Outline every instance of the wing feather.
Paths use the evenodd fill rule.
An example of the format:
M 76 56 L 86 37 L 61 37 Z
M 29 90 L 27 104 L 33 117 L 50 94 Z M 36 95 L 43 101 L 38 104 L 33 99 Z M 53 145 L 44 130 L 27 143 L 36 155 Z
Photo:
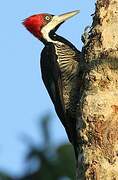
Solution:
M 65 127 L 65 109 L 63 97 L 63 87 L 61 77 L 61 73 L 58 62 L 57 61 L 57 56 L 55 52 L 55 48 L 53 44 L 52 43 L 48 43 L 43 50 L 41 54 L 41 66 L 42 78 L 47 90 L 54 105 L 56 110 L 57 114 L 62 122 L 62 123 Z

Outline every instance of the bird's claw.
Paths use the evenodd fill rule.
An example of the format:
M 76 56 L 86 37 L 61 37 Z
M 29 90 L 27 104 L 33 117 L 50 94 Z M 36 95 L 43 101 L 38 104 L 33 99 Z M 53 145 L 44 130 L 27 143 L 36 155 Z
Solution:
M 90 26 L 86 26 L 84 30 L 84 32 L 81 37 L 81 39 L 84 44 L 84 46 L 86 46 L 89 40 L 89 38 L 91 27 Z

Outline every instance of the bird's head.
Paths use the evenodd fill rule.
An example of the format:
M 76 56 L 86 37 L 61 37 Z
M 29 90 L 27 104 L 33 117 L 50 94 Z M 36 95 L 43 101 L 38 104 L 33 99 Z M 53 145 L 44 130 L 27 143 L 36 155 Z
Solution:
M 27 29 L 29 31 L 36 37 L 41 40 L 41 39 L 45 39 L 47 41 L 49 40 L 49 36 L 50 32 L 54 31 L 54 33 L 63 22 L 79 13 L 79 10 L 75 11 L 74 11 L 60 15 L 56 16 L 48 14 L 38 14 L 31 16 L 27 18 L 23 21 L 23 24 Z

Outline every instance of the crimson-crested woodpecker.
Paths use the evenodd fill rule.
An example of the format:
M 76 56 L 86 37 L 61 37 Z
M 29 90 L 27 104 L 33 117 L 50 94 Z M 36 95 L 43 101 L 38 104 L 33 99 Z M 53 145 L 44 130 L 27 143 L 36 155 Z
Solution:
M 59 26 L 65 21 L 71 17 L 79 13 L 78 9 L 77 11 L 74 11 L 57 16 L 48 14 L 37 14 L 29 17 L 24 20 L 23 25 L 37 38 L 44 43 L 45 46 L 41 54 L 41 66 L 42 78 L 51 99 L 54 105 L 57 114 L 63 125 L 64 126 L 67 133 L 69 139 L 73 146 L 74 146 L 76 158 L 77 158 L 77 146 L 76 123 L 76 111 L 78 88 L 78 76 L 79 68 L 80 52 L 74 46 L 74 45 L 64 38 L 59 36 L 55 33 Z

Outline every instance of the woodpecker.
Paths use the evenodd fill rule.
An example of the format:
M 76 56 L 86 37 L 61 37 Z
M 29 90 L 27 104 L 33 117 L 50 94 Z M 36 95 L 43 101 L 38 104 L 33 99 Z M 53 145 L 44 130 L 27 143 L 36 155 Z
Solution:
M 79 13 L 79 10 L 77 10 L 60 15 L 42 14 L 38 14 L 31 16 L 27 18 L 23 21 L 23 24 L 26 28 L 29 31 L 45 45 L 45 46 L 41 53 L 41 61 L 40 59 L 42 77 L 43 81 L 51 99 L 53 103 L 57 114 L 63 125 L 64 126 L 68 136 L 69 140 L 72 144 L 74 146 L 76 159 L 77 157 L 77 144 L 76 121 L 76 111 L 78 88 L 78 78 L 79 68 L 80 56 L 81 54 L 79 50 L 70 42 L 64 38 L 56 34 L 56 31 L 62 23 L 63 23 L 68 19 L 74 16 Z

